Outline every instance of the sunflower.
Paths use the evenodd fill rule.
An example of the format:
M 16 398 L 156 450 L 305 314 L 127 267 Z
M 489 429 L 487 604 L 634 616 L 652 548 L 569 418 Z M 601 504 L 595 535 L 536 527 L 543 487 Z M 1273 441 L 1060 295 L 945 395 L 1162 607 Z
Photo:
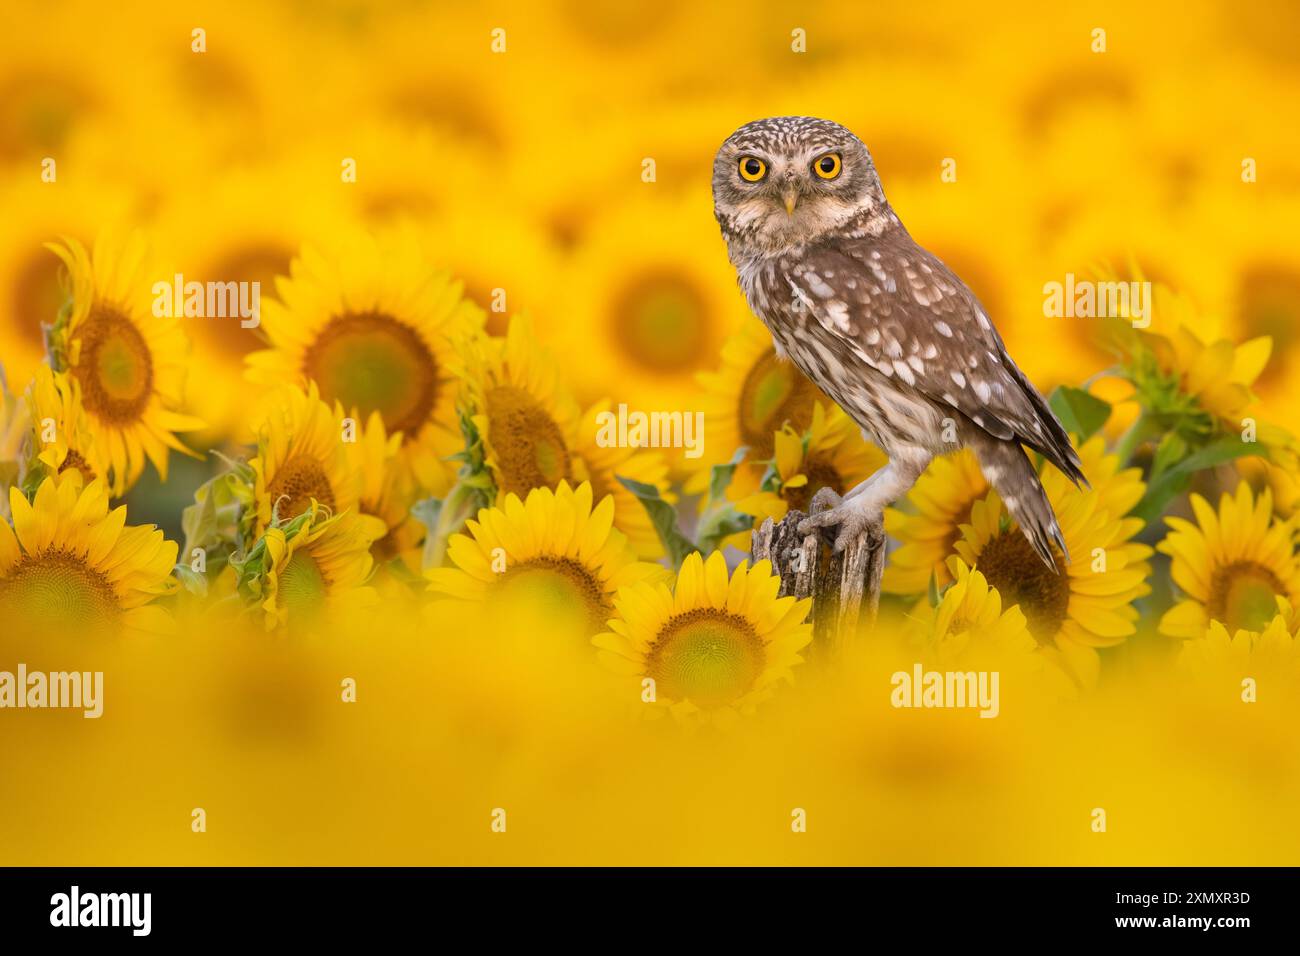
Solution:
M 1284 692 L 1291 695 L 1300 685 L 1300 617 L 1287 599 L 1278 597 L 1272 614 L 1259 629 L 1238 629 L 1232 632 L 1219 620 L 1211 620 L 1203 635 L 1186 640 L 1182 646 L 1178 661 L 1180 669 L 1188 675 L 1203 679 L 1224 681 L 1233 692 L 1239 692 L 1242 678 L 1249 677 L 1261 682 L 1278 679 Z
M 377 526 L 351 511 L 330 516 L 314 499 L 305 512 L 292 520 L 269 527 L 243 561 L 237 563 L 239 592 L 257 604 L 268 630 L 296 621 L 330 618 L 375 605 L 378 594 L 367 583 L 374 565 L 370 552 Z
M 108 474 L 108 466 L 100 443 L 96 441 L 89 418 L 82 403 L 80 385 L 76 378 L 62 372 L 55 372 L 47 365 L 41 364 L 26 394 L 31 429 L 27 470 L 29 474 L 58 474 L 68 469 L 76 469 L 89 482 Z
M 691 408 L 697 375 L 749 313 L 719 242 L 713 222 L 697 213 L 710 202 L 706 196 L 690 195 L 681 200 L 639 200 L 609 209 L 574 252 L 567 277 L 559 284 L 561 299 L 552 313 L 565 316 L 562 329 L 568 337 L 562 354 L 576 357 L 565 369 L 580 399 L 590 402 L 606 395 L 643 411 Z M 716 248 L 718 255 L 700 255 L 699 250 Z M 639 237 L 634 245 L 627 242 L 630 235 Z
M 509 493 L 524 497 L 532 488 L 555 488 L 560 481 L 591 482 L 596 500 L 611 495 L 615 506 L 615 527 L 628 536 L 637 555 L 651 559 L 663 555 L 662 546 L 643 505 L 617 478 L 629 478 L 657 487 L 666 501 L 676 500 L 669 490 L 666 462 L 658 451 L 600 445 L 598 415 L 609 410 L 607 401 L 598 402 L 580 416 L 576 402 L 561 380 L 553 355 L 538 341 L 530 318 L 513 317 L 504 338 L 482 338 L 464 350 L 462 409 L 483 447 L 483 465 L 489 470 L 498 506 Z
M 975 502 L 987 494 L 989 486 L 972 451 L 963 449 L 955 453 L 935 458 L 909 492 L 906 499 L 913 511 L 906 511 L 893 507 L 886 510 L 885 519 L 887 533 L 901 543 L 890 555 L 882 579 L 882 589 L 890 594 L 919 595 L 924 593 L 932 578 L 942 587 L 951 581 L 947 561 Z
M 265 416 L 258 427 L 257 455 L 249 462 L 254 477 L 255 533 L 258 537 L 273 524 L 294 519 L 310 510 L 314 501 L 328 512 L 336 514 L 357 508 L 365 477 L 350 458 L 344 437 L 345 421 L 341 408 L 332 409 L 322 401 L 313 381 L 305 392 L 295 386 L 285 386 L 268 396 Z
M 907 506 L 886 509 L 886 532 L 900 543 L 891 553 L 883 575 L 882 589 L 889 593 L 917 597 L 925 593 L 933 576 L 938 586 L 943 587 L 952 581 L 947 561 L 961 535 L 961 526 L 969 522 L 973 505 L 987 495 L 990 487 L 973 452 L 965 449 L 934 459 L 906 496 Z M 1106 489 L 1119 468 L 1119 459 L 1105 453 L 1104 441 L 1096 437 L 1079 450 L 1084 473 L 1096 488 Z M 1106 507 L 1113 512 L 1117 502 L 1108 502 Z M 1050 466 L 1045 466 L 1047 472 L 1055 472 Z
M 1171 530 L 1157 549 L 1172 558 L 1170 575 L 1184 595 L 1182 600 L 1162 616 L 1159 631 L 1171 637 L 1200 638 L 1212 621 L 1219 621 L 1229 632 L 1262 630 L 1272 617 L 1279 597 L 1295 603 L 1300 595 L 1300 566 L 1295 553 L 1295 530 L 1293 520 L 1278 520 L 1273 515 L 1271 490 L 1265 489 L 1257 498 L 1243 480 L 1234 495 L 1222 494 L 1217 513 L 1201 495 L 1190 495 L 1196 523 L 1174 516 L 1165 519 Z
M 613 612 L 613 594 L 624 585 L 662 580 L 668 574 L 662 567 L 638 560 L 623 534 L 613 528 L 614 500 L 607 496 L 594 506 L 591 484 L 585 482 L 574 489 L 565 481 L 554 489 L 534 488 L 523 501 L 512 492 L 499 507 L 482 509 L 475 520 L 467 521 L 468 534 L 455 534 L 450 539 L 448 553 L 454 566 L 426 571 L 433 593 L 510 614 L 521 614 L 520 620 L 545 621 L 559 632 L 587 638 L 601 630 Z
M 400 460 L 401 433 L 388 433 L 378 412 L 373 412 L 353 442 L 345 443 L 351 471 L 361 477 L 358 505 L 361 514 L 372 516 L 382 522 L 384 531 L 374 542 L 372 552 L 377 561 L 399 560 L 415 570 L 420 566 L 419 545 L 424 533 L 423 526 L 410 512 L 417 493 L 413 476 Z
M 1042 474 L 1043 488 L 1059 522 L 1072 561 L 1067 566 L 1059 556 L 1056 570 L 1047 568 L 1009 515 L 995 491 L 975 502 L 954 549 L 966 564 L 980 571 L 1007 604 L 1017 604 L 1028 620 L 1030 631 L 1043 647 L 1060 653 L 1064 665 L 1084 687 L 1094 685 L 1100 664 L 1095 648 L 1117 645 L 1136 632 L 1138 613 L 1132 602 L 1148 593 L 1150 547 L 1132 540 L 1143 528 L 1142 520 L 1124 517 L 1140 499 L 1145 489 L 1138 468 L 1119 470 L 1116 456 L 1106 455 L 1102 465 L 1089 475 L 1093 487 L 1081 490 L 1052 468 Z M 1101 451 L 1101 437 L 1095 437 L 1080 451 L 1084 462 Z
M 979 570 L 972 570 L 959 557 L 953 556 L 947 561 L 954 581 L 943 593 L 937 607 L 924 602 L 909 616 L 907 624 L 911 635 L 940 663 L 960 666 L 985 655 L 1014 657 L 1034 653 L 1039 646 L 1030 633 L 1025 615 L 1018 606 L 1005 607 L 999 593 Z
M 61 282 L 62 263 L 43 246 L 55 236 L 73 236 L 89 243 L 104 223 L 122 223 L 132 202 L 117 188 L 97 182 L 89 186 L 73 182 L 44 183 L 34 176 L 9 178 L 0 188 L 0 208 L 4 209 L 5 227 L 0 233 L 0 363 L 12 386 L 19 390 L 27 383 L 45 357 L 46 345 L 41 324 L 53 325 L 64 302 L 66 293 Z
M 1127 361 L 1121 375 L 1140 414 L 1122 443 L 1131 446 L 1172 434 L 1195 448 L 1217 434 L 1242 435 L 1248 421 L 1253 422 L 1261 456 L 1288 467 L 1296 466 L 1297 440 L 1285 429 L 1257 419 L 1259 405 L 1253 387 L 1267 365 L 1273 347 L 1270 337 L 1263 336 L 1238 343 L 1224 337 L 1204 339 L 1198 329 L 1204 326 L 1207 318 L 1183 295 L 1176 294 L 1162 284 L 1154 287 L 1151 329 L 1134 331 L 1121 322 L 1108 325 L 1112 343 Z
M 125 505 L 109 511 L 108 489 L 101 479 L 85 484 L 74 471 L 63 477 L 49 476 L 40 485 L 30 503 L 16 487 L 8 491 L 13 525 L 0 521 L 0 618 L 34 628 L 72 632 L 110 627 L 152 631 L 166 630 L 170 616 L 152 601 L 176 588 L 171 572 L 177 558 L 177 546 L 152 526 L 127 526 Z
M 506 338 L 482 338 L 465 348 L 462 367 L 462 411 L 483 443 L 484 461 L 497 491 L 498 503 L 510 494 L 523 497 L 533 488 L 554 487 L 561 481 L 575 481 L 578 464 L 579 408 L 563 384 L 553 357 L 538 343 L 531 320 L 517 316 L 510 321 Z
M 697 399 L 705 417 L 705 466 L 693 474 L 687 484 L 688 491 L 701 492 L 708 486 L 710 466 L 729 460 L 740 447 L 748 449 L 742 466 L 736 470 L 729 492 L 736 499 L 754 493 L 775 451 L 775 437 L 787 424 L 801 435 L 812 423 L 815 409 L 820 403 L 833 410 L 839 411 L 793 363 L 777 357 L 769 331 L 758 321 L 747 321 L 731 335 L 721 349 L 721 367 L 715 372 L 701 372 L 696 378 L 704 393 Z
M 376 238 L 364 233 L 350 233 L 328 254 L 306 246 L 291 267 L 291 277 L 277 284 L 280 299 L 263 302 L 262 328 L 274 347 L 248 355 L 249 377 L 260 383 L 315 382 L 322 398 L 366 417 L 378 410 L 388 431 L 403 433 L 403 453 L 424 489 L 436 494 L 446 489 L 452 478 L 451 468 L 443 459 L 461 447 L 450 370 L 456 340 L 479 333 L 484 318 L 478 308 L 463 299 L 460 284 L 426 266 L 418 242 L 405 229 Z
M 50 333 L 53 365 L 77 381 L 84 407 L 104 453 L 109 491 L 118 497 L 140 477 L 147 457 L 165 482 L 169 449 L 192 454 L 172 433 L 201 429 L 204 422 L 175 411 L 181 406 L 188 343 L 176 317 L 153 315 L 151 287 L 157 276 L 146 263 L 144 241 L 137 233 L 122 240 L 104 233 L 96 242 L 92 254 L 73 238 L 48 246 L 69 269 L 71 297 Z
M 607 664 L 622 673 L 654 681 L 654 702 L 680 716 L 700 715 L 727 721 L 738 713 L 747 713 L 772 693 L 777 682 L 790 678 L 792 668 L 803 661 L 799 653 L 811 640 L 810 601 L 777 596 L 779 581 L 766 560 L 751 567 L 743 561 L 729 577 L 725 557 L 716 550 L 705 560 L 695 551 L 685 559 L 672 589 L 664 583 L 643 583 L 620 590 L 614 602 L 619 615 L 608 622 L 609 630 L 592 639 Z
M 826 487 L 842 495 L 882 467 L 887 459 L 879 449 L 862 439 L 856 425 L 842 413 L 829 412 L 820 403 L 815 406 L 813 419 L 805 436 L 787 425 L 775 436 L 774 471 L 768 484 L 759 492 L 743 499 L 737 504 L 738 511 L 755 516 L 757 523 L 768 517 L 779 522 L 790 509 L 808 512 L 812 497 L 821 488 Z

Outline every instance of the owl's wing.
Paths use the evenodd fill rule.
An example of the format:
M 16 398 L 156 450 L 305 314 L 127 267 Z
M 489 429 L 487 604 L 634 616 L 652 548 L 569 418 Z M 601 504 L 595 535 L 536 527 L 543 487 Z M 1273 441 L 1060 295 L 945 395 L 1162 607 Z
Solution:
M 847 239 L 808 248 L 804 257 L 785 275 L 791 291 L 818 322 L 870 367 L 957 411 L 991 435 L 1003 440 L 1016 440 L 1040 452 L 1076 482 L 1082 479 L 1078 458 L 1062 426 L 1046 402 L 1007 353 L 1002 341 L 975 295 L 937 258 L 917 245 L 905 233 L 897 239 Z

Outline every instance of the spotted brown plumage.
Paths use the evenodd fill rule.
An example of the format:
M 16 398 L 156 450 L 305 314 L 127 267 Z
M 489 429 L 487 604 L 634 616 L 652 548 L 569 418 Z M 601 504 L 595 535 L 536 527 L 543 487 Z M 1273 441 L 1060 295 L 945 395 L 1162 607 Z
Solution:
M 776 348 L 844 409 L 891 458 L 886 467 L 846 495 L 839 506 L 806 522 L 808 527 L 838 527 L 837 550 L 854 536 L 879 528 L 884 507 L 905 494 L 933 456 L 967 446 L 1043 561 L 1057 569 L 1053 543 L 1068 562 L 1063 536 L 1024 446 L 1040 453 L 1076 483 L 1084 479 L 1076 452 L 1050 407 L 1011 358 L 986 311 L 967 286 L 938 259 L 915 242 L 889 206 L 866 147 L 849 131 L 829 121 L 785 116 L 745 125 L 722 145 L 714 164 L 715 211 L 749 306 L 771 331 Z M 756 181 L 740 174 L 739 163 L 757 158 L 765 174 Z

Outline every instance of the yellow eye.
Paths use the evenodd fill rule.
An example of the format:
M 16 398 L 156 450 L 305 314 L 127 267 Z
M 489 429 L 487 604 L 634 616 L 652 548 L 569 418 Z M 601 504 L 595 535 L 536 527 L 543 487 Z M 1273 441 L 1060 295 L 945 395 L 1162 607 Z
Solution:
M 755 157 L 746 156 L 739 159 L 739 171 L 742 178 L 749 182 L 757 182 L 765 176 L 768 167 L 763 161 Z
M 836 153 L 826 153 L 813 163 L 813 168 L 817 176 L 824 180 L 830 180 L 836 178 L 840 173 L 842 166 L 840 155 Z

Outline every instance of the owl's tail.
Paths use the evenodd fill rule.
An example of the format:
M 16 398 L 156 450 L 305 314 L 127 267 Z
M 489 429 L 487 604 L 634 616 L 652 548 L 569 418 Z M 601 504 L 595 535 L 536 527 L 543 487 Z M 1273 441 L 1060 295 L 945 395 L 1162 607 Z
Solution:
M 1048 567 L 1059 573 L 1070 560 L 1067 546 L 1055 515 L 1035 468 L 1018 442 L 993 440 L 976 449 L 983 474 L 996 491 L 1036 552 Z M 1059 564 L 1052 551 L 1053 544 L 1058 548 L 1065 564 Z

